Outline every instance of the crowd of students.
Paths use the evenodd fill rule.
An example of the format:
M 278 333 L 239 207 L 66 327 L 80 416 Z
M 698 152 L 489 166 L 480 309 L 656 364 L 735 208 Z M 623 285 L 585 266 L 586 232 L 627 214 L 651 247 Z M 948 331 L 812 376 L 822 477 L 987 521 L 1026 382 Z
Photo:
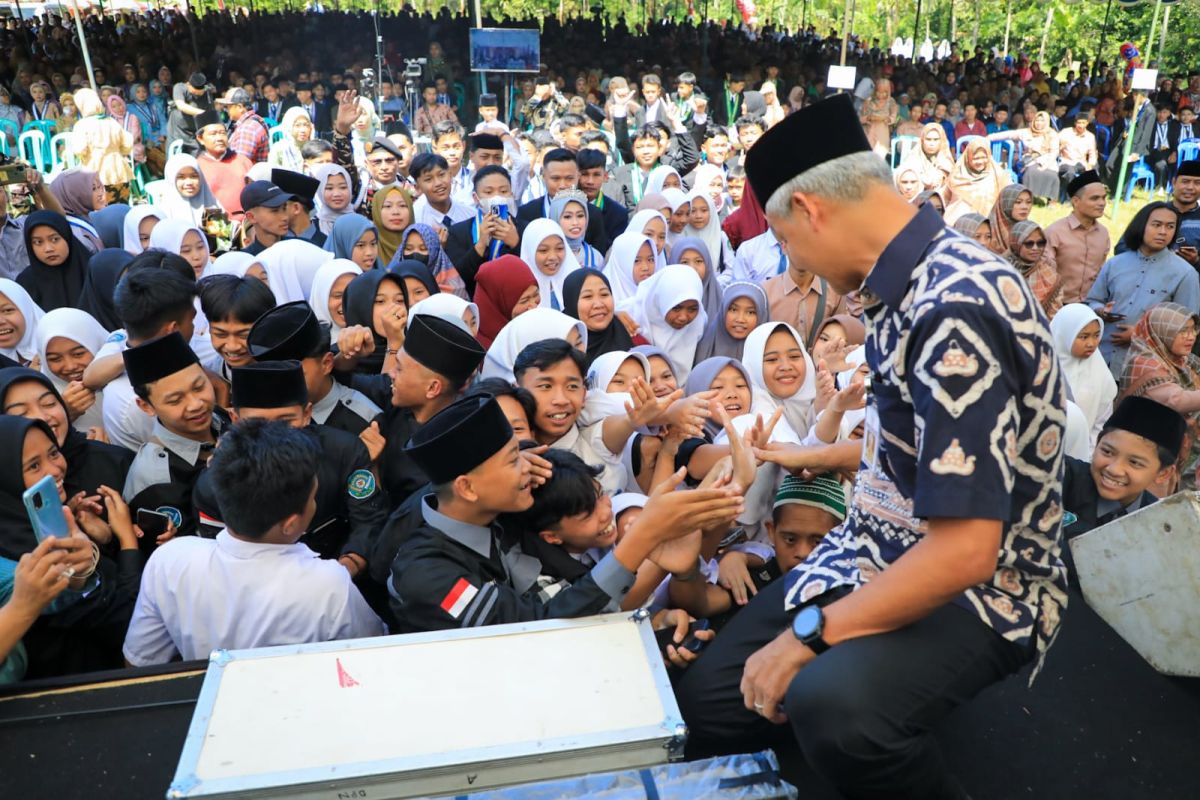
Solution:
M 108 114 L 84 113 L 119 151 L 184 148 L 168 158 L 155 202 L 128 204 L 128 176 L 79 166 L 45 179 L 29 169 L 30 214 L 0 191 L 0 440 L 9 465 L 0 476 L 0 652 L 4 681 L 203 658 L 212 650 L 433 630 L 651 607 L 656 626 L 676 631 L 664 657 L 679 670 L 697 659 L 682 643 L 694 618 L 714 620 L 703 642 L 753 596 L 803 562 L 850 514 L 872 389 L 862 291 L 839 291 L 777 240 L 745 169 L 755 142 L 824 92 L 802 76 L 832 45 L 808 32 L 800 59 L 769 66 L 783 37 L 759 36 L 764 65 L 729 69 L 716 89 L 689 71 L 583 72 L 572 87 L 567 68 L 531 80 L 521 105 L 480 94 L 474 116 L 448 90 L 454 67 L 440 48 L 430 50 L 436 73 L 409 125 L 389 92 L 373 103 L 344 75 L 326 98 L 324 73 L 282 56 L 291 74 L 230 58 L 220 96 L 198 71 L 174 87 L 174 108 L 156 111 L 161 131 L 132 134 L 124 122 L 149 102 L 136 63 L 106 96 Z M 1172 197 L 1144 205 L 1113 250 L 1101 220 L 1109 197 L 1093 140 L 1078 163 L 1037 145 L 1048 129 L 1063 153 L 1095 123 L 1078 104 L 1050 117 L 1038 67 L 974 57 L 916 66 L 857 45 L 867 85 L 855 105 L 867 142 L 887 160 L 904 121 L 920 133 L 911 151 L 880 169 L 903 200 L 947 213 L 954 251 L 992 265 L 1005 259 L 1039 305 L 1066 384 L 1064 529 L 1069 537 L 1195 483 L 1200 456 L 1200 362 L 1194 354 L 1199 312 L 1200 160 L 1171 165 Z M 21 495 L 45 476 L 55 478 L 71 536 L 38 540 Z M 964 329 L 936 368 L 967 376 L 980 370 L 972 332 Z M 1029 100 L 1031 127 L 1007 130 L 1002 107 L 974 99 L 993 90 Z M 989 141 L 1021 140 L 1028 155 L 1019 184 L 992 157 Z M 1035 202 L 1063 191 L 1071 213 L 1044 229 L 1028 219 Z M 1073 101 L 1111 90 L 1101 71 L 1054 86 Z M 951 443 L 934 471 L 967 476 L 974 467 Z M 37 28 L 43 58 L 55 63 L 63 28 Z M 126 22 L 144 33 L 179 20 L 154 14 Z M 1001 281 L 1003 301 L 1018 312 L 1026 289 Z M 47 116 L 37 74 L 17 73 Z M 74 105 L 94 112 L 101 98 L 80 88 Z M 1196 100 L 1196 82 L 1179 97 L 1181 120 Z M 809 130 L 804 147 L 838 149 Z M 283 124 L 282 138 L 272 144 L 265 117 Z M 954 136 L 984 136 L 951 155 Z M 893 82 L 922 101 L 891 100 Z M 758 160 L 790 160 L 778 143 Z

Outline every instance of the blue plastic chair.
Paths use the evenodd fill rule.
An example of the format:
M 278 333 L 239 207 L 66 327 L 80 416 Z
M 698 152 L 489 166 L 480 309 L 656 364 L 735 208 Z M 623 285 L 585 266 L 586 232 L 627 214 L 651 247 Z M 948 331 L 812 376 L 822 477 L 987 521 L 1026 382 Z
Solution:
M 1013 183 L 1017 182 L 1017 175 L 1014 167 L 1017 147 L 1015 142 L 1008 140 L 1000 140 L 992 142 L 992 159 L 998 164 L 1006 168 Z
M 285 135 L 283 128 L 280 126 L 273 126 L 268 129 L 269 137 L 269 144 L 273 145 L 283 139 Z
M 955 145 L 956 151 L 956 156 L 961 156 L 966 147 L 974 141 L 986 141 L 986 137 L 975 135 L 962 136 L 957 140 Z
M 57 130 L 57 124 L 55 120 L 32 120 L 26 123 L 23 129 L 23 133 L 33 130 L 41 131 L 44 136 L 43 156 L 46 164 L 53 164 L 53 159 L 51 151 L 51 142 Z
M 21 132 L 16 124 L 10 120 L 0 120 L 0 150 L 4 155 L 8 156 L 12 155 L 13 149 L 16 147 L 18 138 Z
M 1097 141 L 1097 147 L 1102 160 L 1107 161 L 1110 151 L 1112 135 L 1111 127 L 1096 123 L 1095 128 L 1095 134 Z
M 893 137 L 891 144 L 890 165 L 895 170 L 899 164 L 913 147 L 918 146 L 920 140 L 918 136 L 904 135 Z
M 1154 171 L 1142 160 L 1135 162 L 1129 176 L 1124 197 L 1124 202 L 1130 202 L 1136 185 L 1142 184 L 1148 195 L 1152 195 L 1156 187 L 1156 180 Z
M 50 154 L 50 174 L 56 174 L 61 170 L 70 168 L 78 165 L 78 159 L 74 152 L 72 142 L 72 135 L 69 131 L 52 136 L 49 144 Z

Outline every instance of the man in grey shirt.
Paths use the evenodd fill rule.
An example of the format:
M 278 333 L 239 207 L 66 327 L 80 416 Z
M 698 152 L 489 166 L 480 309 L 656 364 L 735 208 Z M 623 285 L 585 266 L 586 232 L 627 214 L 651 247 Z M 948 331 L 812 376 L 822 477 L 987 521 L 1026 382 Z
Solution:
M 22 219 L 13 217 L 10 213 L 8 187 L 0 187 L 0 277 L 13 279 L 28 266 L 29 262 L 24 241 Z M 26 168 L 26 183 L 32 193 L 36 207 L 62 213 L 61 207 L 42 179 L 41 173 L 32 168 Z

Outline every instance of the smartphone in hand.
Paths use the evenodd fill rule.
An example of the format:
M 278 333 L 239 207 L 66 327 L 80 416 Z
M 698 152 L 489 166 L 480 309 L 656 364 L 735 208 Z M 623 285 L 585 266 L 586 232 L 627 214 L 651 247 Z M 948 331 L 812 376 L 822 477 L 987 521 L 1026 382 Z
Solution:
M 138 509 L 136 515 L 136 523 L 146 537 L 156 538 L 166 532 L 169 526 L 170 518 L 166 514 L 146 509 Z
M 36 539 L 40 542 L 49 537 L 67 538 L 70 534 L 67 522 L 62 510 L 63 503 L 60 498 L 57 482 L 52 476 L 47 475 L 23 493 L 22 498 L 32 525 Z

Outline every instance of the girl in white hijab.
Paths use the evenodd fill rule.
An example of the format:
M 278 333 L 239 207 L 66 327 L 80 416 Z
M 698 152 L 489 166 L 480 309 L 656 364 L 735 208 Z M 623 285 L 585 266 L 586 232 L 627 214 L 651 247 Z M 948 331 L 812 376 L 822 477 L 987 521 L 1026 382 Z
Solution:
M 142 253 L 148 246 L 149 239 L 153 229 L 157 224 L 168 216 L 166 210 L 154 205 L 136 205 L 131 208 L 124 218 L 122 243 L 123 249 L 134 255 Z M 142 223 L 152 221 L 146 234 L 146 244 L 143 244 L 141 228 Z
M 35 334 L 37 327 L 45 313 L 33 300 L 26 290 L 14 281 L 6 278 L 0 278 L 0 354 L 27 366 L 37 355 Z
M 1116 382 L 1098 350 L 1104 331 L 1103 322 L 1091 307 L 1083 303 L 1073 303 L 1063 306 L 1051 321 L 1050 328 L 1061 368 L 1070 392 L 1070 400 L 1079 406 L 1087 422 L 1089 448 L 1094 449 L 1100 433 L 1111 414 L 1118 391 Z
M 257 261 L 266 269 L 267 283 L 276 298 L 277 304 L 307 300 L 319 268 L 333 259 L 333 253 L 302 239 L 291 239 L 278 242 L 257 255 Z
M 704 333 L 708 317 L 703 305 L 703 286 L 699 275 L 689 266 L 676 264 L 667 266 L 639 284 L 635 296 L 621 305 L 619 310 L 627 313 L 640 328 L 640 333 L 652 344 L 664 350 L 677 370 L 676 378 L 679 383 L 685 382 L 692 366 L 697 346 Z
M 207 240 L 199 227 L 189 221 L 173 218 L 162 220 L 156 225 L 151 233 L 149 248 L 164 250 L 181 256 L 191 265 L 197 279 L 203 276 L 211 260 Z
M 81 431 L 103 427 L 102 392 L 88 393 L 82 384 L 82 373 L 108 338 L 108 332 L 89 314 L 79 309 L 63 307 L 46 313 L 37 326 L 35 337 L 41 372 L 48 376 L 71 410 L 81 408 L 80 397 L 92 396 L 83 413 L 72 420 L 74 427 Z M 78 359 L 75 351 L 81 346 L 90 356 Z M 53 357 L 48 357 L 47 350 L 52 344 L 54 349 Z
M 513 366 L 518 355 L 529 344 L 546 339 L 565 339 L 582 352 L 586 351 L 587 331 L 584 323 L 555 310 L 544 308 L 534 308 L 516 317 L 501 330 L 488 350 L 481 371 L 481 379 L 497 377 L 510 382 L 514 380 Z
M 661 212 L 651 209 L 645 209 L 634 214 L 631 218 L 625 232 L 635 232 L 643 234 L 650 238 L 655 247 L 657 270 L 666 266 L 667 237 L 668 223 L 666 218 Z
M 699 165 L 692 174 L 692 181 L 693 191 L 705 194 L 712 202 L 719 217 L 723 219 L 730 212 L 726 207 L 726 176 L 723 168 L 709 163 Z
M 445 292 L 431 295 L 415 303 L 409 310 L 406 328 L 410 325 L 414 316 L 418 314 L 424 314 L 438 317 L 459 327 L 473 337 L 477 334 L 479 315 L 478 306 L 453 294 Z
M 670 188 L 683 189 L 683 180 L 676 169 L 667 165 L 660 165 L 652 169 L 648 177 L 645 191 L 643 196 L 654 193 L 665 194 L 665 189 Z M 673 187 L 669 187 L 664 184 L 673 176 Z
M 220 208 L 220 203 L 209 187 L 196 158 L 183 152 L 170 157 L 164 168 L 164 191 L 160 206 L 170 218 L 186 220 L 198 225 L 202 222 L 205 208 Z M 199 191 L 191 197 L 184 197 L 176 184 L 180 171 L 185 169 L 193 170 L 198 177 Z
M 259 280 L 265 285 L 269 286 L 266 270 L 256 256 L 240 251 L 231 251 L 217 257 L 207 271 L 205 277 L 216 275 L 231 275 L 237 277 L 251 277 Z
M 766 419 L 778 408 L 784 409 L 781 424 L 785 422 L 802 441 L 807 435 L 814 419 L 814 404 L 817 395 L 815 366 L 803 345 L 803 339 L 792 325 L 782 322 L 769 322 L 757 327 L 746 339 L 742 360 L 753 386 L 754 410 Z
M 635 230 L 628 230 L 617 236 L 612 245 L 603 272 L 609 281 L 614 304 L 618 305 L 636 294 L 638 284 L 651 276 L 657 270 L 659 257 L 652 239 L 648 236 Z
M 704 190 L 696 189 L 688 196 L 691 202 L 689 222 L 681 236 L 698 238 L 708 247 L 710 258 L 709 262 L 715 269 L 717 279 L 723 283 L 731 281 L 734 254 L 727 237 L 721 227 L 718 211 L 710 196 Z
M 556 222 L 543 218 L 530 223 L 522 236 L 520 257 L 530 269 L 539 287 L 541 307 L 561 311 L 563 307 L 563 283 L 567 275 L 581 268 L 580 264 L 569 248 L 567 237 Z
M 671 214 L 668 220 L 667 242 L 668 246 L 672 245 L 679 237 L 684 236 L 690 219 L 690 202 L 688 194 L 680 189 L 671 188 L 663 191 L 663 196 L 668 202 Z
M 329 325 L 334 338 L 345 326 L 343 297 L 346 286 L 357 276 L 362 274 L 361 267 L 348 259 L 333 259 L 323 264 L 315 274 L 309 299 L 309 303 L 318 321 Z
M 644 354 L 625 351 L 612 351 L 598 356 L 591 365 L 586 376 L 587 392 L 584 406 L 579 416 L 579 424 L 585 427 L 611 416 L 618 416 L 627 414 L 626 403 L 632 403 L 630 390 L 634 376 L 641 377 L 649 387 L 650 379 L 650 367 L 648 359 Z
M 319 230 L 327 236 L 331 234 L 334 224 L 339 217 L 353 213 L 353 183 L 346 169 L 336 164 L 319 164 L 312 169 L 311 176 L 318 180 L 319 185 L 314 196 L 314 202 L 317 212 L 317 222 Z M 332 205 L 326 197 L 326 191 L 330 176 L 339 175 L 345 182 L 345 191 L 336 190 L 336 201 Z

